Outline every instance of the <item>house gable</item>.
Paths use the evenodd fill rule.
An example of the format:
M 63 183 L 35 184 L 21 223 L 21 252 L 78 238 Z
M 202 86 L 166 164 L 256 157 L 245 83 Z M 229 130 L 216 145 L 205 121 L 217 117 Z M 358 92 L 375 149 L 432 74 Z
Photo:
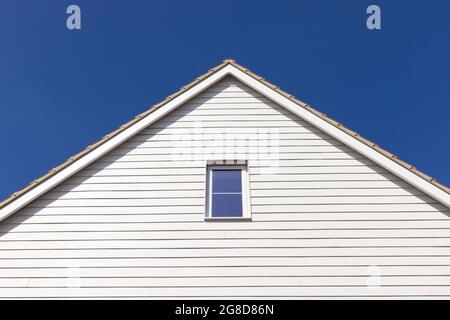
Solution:
M 171 298 L 228 298 L 401 297 L 449 296 L 450 285 L 447 275 L 450 253 L 448 208 L 355 151 L 233 78 L 224 78 L 155 123 L 141 131 L 23 208 L 0 224 L 0 298 L 16 297 Z M 203 140 L 205 148 L 215 148 L 220 134 L 231 128 L 235 130 L 274 127 L 279 130 L 278 173 L 261 171 L 272 162 L 249 160 L 252 222 L 204 222 L 205 164 L 172 153 L 179 145 L 179 138 L 196 130 L 200 122 L 202 136 L 194 136 L 191 141 Z M 382 276 L 380 286 L 370 284 L 373 274 Z
M 448 208 L 367 158 L 236 79 L 226 77 L 125 141 L 30 203 L 0 224 L 0 297 L 184 298 L 228 298 L 403 297 L 450 296 L 448 270 L 450 251 Z M 219 137 L 230 128 L 240 134 L 266 128 L 278 128 L 278 149 L 267 153 L 269 160 L 234 152 L 236 159 L 247 158 L 250 174 L 252 222 L 205 222 L 205 159 L 189 159 L 177 149 L 188 142 L 202 141 L 201 154 L 212 155 L 219 143 L 227 143 Z M 180 143 L 181 139 L 200 128 L 202 133 Z M 277 159 L 277 172 L 263 171 Z
M 289 204 L 289 193 L 293 197 L 302 196 L 288 191 L 296 184 L 303 189 L 331 189 L 327 195 L 333 197 L 338 190 L 349 189 L 347 195 L 363 196 L 406 196 L 395 201 L 382 198 L 372 199 L 374 204 L 405 204 L 403 211 L 413 211 L 423 204 L 425 209 L 446 209 L 440 203 L 349 147 L 232 77 L 228 76 L 188 101 L 92 163 L 28 205 L 25 209 L 52 207 L 60 208 L 61 203 L 71 207 L 86 200 L 85 208 L 97 200 L 95 191 L 103 192 L 115 186 L 124 188 L 114 191 L 142 191 L 125 189 L 138 188 L 160 190 L 173 185 L 175 198 L 184 198 L 185 192 L 196 189 L 201 190 L 201 194 L 195 193 L 195 204 L 203 208 L 195 214 L 204 212 L 205 182 L 205 166 L 209 161 L 238 160 L 248 161 L 253 183 L 262 182 L 265 189 L 274 183 L 284 199 L 278 201 L 280 205 Z M 161 199 L 172 198 L 165 195 L 145 193 L 140 198 L 133 195 L 131 203 L 121 197 L 117 198 L 118 207 L 128 208 L 134 204 L 159 207 L 168 201 Z M 236 135 L 232 138 L 249 139 L 247 143 L 226 151 L 230 132 Z M 112 193 L 96 206 L 114 207 L 115 198 Z M 317 199 L 311 203 L 315 205 L 333 203 L 338 205 L 338 199 Z M 261 156 L 259 148 L 251 149 L 253 141 L 269 147 Z M 276 127 L 276 147 L 268 146 L 274 141 L 271 134 Z M 195 205 L 183 200 L 178 211 L 188 210 L 182 206 Z M 363 198 L 353 199 L 356 204 L 368 205 Z M 72 195 L 70 192 L 89 191 L 85 194 Z M 363 210 L 359 205 L 355 210 L 344 209 L 345 212 Z M 381 193 L 377 188 L 387 189 Z M 345 204 L 353 201 L 344 199 Z M 357 191 L 362 189 L 371 189 L 368 191 Z M 308 204 L 306 200 L 300 204 Z
M 446 206 L 450 206 L 450 196 L 448 188 L 438 183 L 433 179 L 425 175 L 369 141 L 361 137 L 356 133 L 346 128 L 283 91 L 231 60 L 225 60 L 224 63 L 214 68 L 160 103 L 153 108 L 137 117 L 100 141 L 79 154 L 71 158 L 59 167 L 51 170 L 48 174 L 32 183 L 21 191 L 15 193 L 1 204 L 0 215 L 0 221 L 13 213 L 83 168 L 128 139 L 144 128 L 156 121 L 219 80 L 228 75 L 232 75 L 253 89 L 290 111 L 341 142 L 361 153 L 384 168 L 397 175 Z

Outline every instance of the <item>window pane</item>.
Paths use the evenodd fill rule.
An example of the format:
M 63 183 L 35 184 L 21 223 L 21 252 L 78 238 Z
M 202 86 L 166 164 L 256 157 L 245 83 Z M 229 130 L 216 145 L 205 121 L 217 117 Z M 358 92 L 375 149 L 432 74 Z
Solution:
M 212 194 L 212 217 L 242 217 L 242 194 Z
M 223 192 L 236 192 L 241 193 L 242 191 L 241 174 L 241 170 L 212 170 L 212 193 Z

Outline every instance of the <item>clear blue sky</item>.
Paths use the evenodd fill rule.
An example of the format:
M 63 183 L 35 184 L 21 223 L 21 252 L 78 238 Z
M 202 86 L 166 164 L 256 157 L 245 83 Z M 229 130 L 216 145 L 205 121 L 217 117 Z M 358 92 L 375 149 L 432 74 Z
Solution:
M 0 198 L 4 198 L 163 98 L 225 58 L 233 58 L 242 64 L 368 138 L 446 184 L 450 186 L 450 79 L 450 1 L 355 1 L 320 0 L 274 1 L 139 1 L 61 0 L 47 1 L 1 0 L 0 5 Z M 371 4 L 380 5 L 382 12 L 382 31 L 369 31 L 366 27 L 366 7 Z M 82 13 L 82 31 L 69 31 L 66 27 L 66 7 L 71 4 L 80 5 Z

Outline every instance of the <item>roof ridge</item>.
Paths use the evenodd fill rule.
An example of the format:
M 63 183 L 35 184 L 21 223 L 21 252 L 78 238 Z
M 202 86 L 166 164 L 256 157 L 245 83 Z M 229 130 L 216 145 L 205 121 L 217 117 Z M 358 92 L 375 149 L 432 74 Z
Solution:
M 375 143 L 363 137 L 358 133 L 346 127 L 342 124 L 320 112 L 308 104 L 298 99 L 293 95 L 281 89 L 260 76 L 254 73 L 247 68 L 239 64 L 234 59 L 225 59 L 222 63 L 210 69 L 205 73 L 197 77 L 192 81 L 179 89 L 159 102 L 153 105 L 145 111 L 137 115 L 132 119 L 106 135 L 80 152 L 72 156 L 62 163 L 48 171 L 47 173 L 33 181 L 23 188 L 15 192 L 1 202 L 0 203 L 0 209 L 30 190 L 34 188 L 74 162 L 106 142 L 140 120 L 144 117 L 153 112 L 217 71 L 230 64 L 255 79 L 305 109 L 338 128 L 344 132 L 375 150 L 381 154 L 407 169 L 423 179 L 429 182 L 444 191 L 450 194 L 450 188 L 438 182 L 432 177 L 424 173 L 408 163 L 399 159 L 395 155 L 380 147 Z

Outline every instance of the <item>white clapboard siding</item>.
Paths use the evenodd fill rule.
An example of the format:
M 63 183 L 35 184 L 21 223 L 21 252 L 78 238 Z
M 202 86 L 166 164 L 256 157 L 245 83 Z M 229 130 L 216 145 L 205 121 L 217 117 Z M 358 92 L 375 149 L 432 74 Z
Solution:
M 59 241 L 45 240 L 28 242 L 24 241 L 5 241 L 0 243 L 0 250 L 4 251 L 9 250 L 32 250 L 39 249 L 43 250 L 64 249 L 70 250 L 91 249 L 118 249 L 159 248 L 164 249 L 183 248 L 187 249 L 206 248 L 313 248 L 381 248 L 393 247 L 398 248 L 408 248 L 412 249 L 419 248 L 444 248 L 450 245 L 450 237 L 445 238 L 423 238 L 414 240 L 408 239 L 397 239 L 396 241 L 386 238 L 362 238 L 355 244 L 355 239 L 341 238 L 333 238 L 303 239 L 299 238 L 271 239 L 257 239 L 253 238 L 245 239 L 235 239 L 231 238 L 223 239 L 209 239 L 207 242 L 202 239 L 168 239 L 164 240 L 156 239 L 137 239 L 131 240 L 123 239 L 87 241 L 77 240 L 69 240 Z
M 404 187 L 405 188 L 409 188 L 411 187 L 404 182 L 399 180 L 390 179 L 392 180 L 368 181 L 369 180 L 354 181 L 356 180 L 344 181 L 304 181 L 306 180 L 298 181 L 278 181 L 275 187 L 279 190 L 291 189 L 300 190 L 310 190 L 345 189 L 349 188 L 354 189 L 374 189 L 383 188 L 386 190 L 390 190 Z M 274 189 L 274 183 L 267 181 L 251 181 L 251 190 L 268 189 Z
M 426 201 L 427 197 L 418 198 L 417 196 L 404 196 L 364 197 L 366 196 L 350 197 L 280 197 L 275 199 L 266 197 L 258 197 L 252 198 L 252 206 L 257 207 L 265 206 L 267 209 L 271 205 L 281 205 L 287 207 L 289 211 L 296 206 L 301 205 L 322 205 L 327 204 L 331 205 L 338 204 L 388 204 L 393 203 L 397 205 L 398 203 L 407 204 L 420 204 L 427 207 L 429 206 Z M 171 205 L 172 206 L 179 206 L 196 205 L 201 206 L 204 202 L 203 197 L 195 197 L 161 198 L 146 199 L 138 198 L 131 199 L 125 198 L 103 199 L 85 199 L 87 198 L 73 199 L 43 200 L 36 200 L 32 207 L 75 207 L 79 206 L 94 207 L 127 207 L 130 202 L 137 206 L 145 206 L 150 207 Z M 256 212 L 266 212 L 257 210 Z
M 0 224 L 0 298 L 262 298 L 450 298 L 450 210 L 372 162 L 251 89 L 227 77 L 176 110 L 40 197 Z M 204 221 L 206 159 L 197 159 L 206 153 L 214 155 L 223 154 L 223 159 L 248 160 L 252 221 Z M 227 136 L 244 140 L 231 155 L 225 151 Z M 374 273 L 380 286 L 369 286 Z M 262 148 L 278 141 L 276 148 Z M 262 149 L 249 149 L 257 144 Z
M 166 231 L 189 230 L 193 231 L 198 230 L 318 230 L 370 230 L 391 229 L 389 230 L 402 229 L 439 229 L 446 230 L 450 229 L 450 221 L 431 220 L 429 221 L 388 221 L 378 220 L 376 221 L 305 221 L 298 222 L 286 221 L 254 221 L 251 223 L 234 224 L 229 222 L 213 223 L 204 223 L 195 221 L 178 223 L 179 222 L 143 223 L 75 223 L 27 224 L 23 223 L 17 224 L 12 224 L 4 223 L 0 228 L 0 232 L 4 232 L 7 230 L 10 232 L 71 232 L 119 231 L 125 229 L 129 231 Z
M 193 198 L 204 197 L 204 188 L 199 188 L 186 190 L 181 195 L 179 190 L 158 190 L 136 191 L 119 191 L 119 193 L 114 191 L 104 192 L 106 191 L 92 192 L 84 192 L 80 191 L 68 192 L 59 192 L 53 191 L 48 193 L 40 199 L 45 200 L 53 200 L 60 199 L 58 200 L 79 199 L 136 199 L 169 198 Z
M 272 121 L 268 119 L 267 121 L 254 120 L 238 121 L 204 121 L 200 123 L 206 128 L 234 128 L 238 129 L 243 127 L 250 128 L 273 128 L 275 127 L 286 128 L 288 132 L 303 132 L 299 128 L 302 124 L 295 121 L 289 119 L 281 120 L 276 120 Z M 193 131 L 200 122 L 198 121 L 180 121 L 160 120 L 151 127 L 157 129 L 184 129 L 188 131 L 195 132 Z M 308 130 L 309 126 L 306 125 L 302 127 L 304 131 Z
M 171 113 L 171 116 L 187 116 L 185 115 L 194 116 L 204 116 L 202 117 L 211 116 L 235 116 L 252 115 L 256 116 L 273 115 L 277 116 L 282 115 L 287 115 L 291 116 L 288 111 L 278 108 L 273 108 L 269 109 L 265 108 L 255 108 L 249 109 L 235 108 L 229 107 L 231 108 L 223 107 L 221 113 L 219 114 L 213 109 L 198 108 L 195 106 L 189 109 L 187 105 L 182 109 L 177 110 Z
M 285 197 L 310 197 L 333 196 L 337 197 L 348 196 L 396 196 L 418 195 L 422 194 L 415 189 L 399 188 L 368 188 L 364 189 L 348 188 L 343 188 L 339 189 L 335 188 L 323 189 L 272 189 L 266 188 L 268 189 L 252 189 L 252 198 L 259 197 L 268 197 L 272 196 Z
M 85 189 L 72 190 L 68 192 L 62 188 L 49 192 L 41 199 L 71 199 L 88 198 L 92 199 L 127 198 L 131 199 L 136 198 L 154 198 L 193 197 L 204 196 L 204 190 L 203 185 L 198 185 L 193 184 L 190 188 L 186 188 L 182 196 L 178 190 L 162 189 L 133 190 L 121 189 L 117 186 L 118 190 L 111 189 L 107 190 L 92 191 Z M 393 188 L 389 189 L 376 188 L 370 189 L 354 189 L 350 188 L 342 189 L 286 189 L 252 189 L 252 197 L 265 197 L 270 196 L 289 197 L 294 196 L 298 197 L 331 196 L 395 196 L 420 195 L 420 193 L 414 189 Z M 151 184 L 146 186 L 152 186 Z M 71 186 L 65 186 L 68 188 Z M 177 186 L 171 186 L 174 188 Z M 186 187 L 182 184 L 181 186 Z
M 444 248 L 450 245 L 450 237 L 446 238 L 420 238 L 414 240 L 408 239 L 399 239 L 394 242 L 392 239 L 382 238 L 361 238 L 355 246 L 355 239 L 339 238 L 333 239 L 329 238 L 315 239 L 219 239 L 210 239 L 206 242 L 202 239 L 189 239 L 185 240 L 175 239 L 168 239 L 164 240 L 154 239 L 128 240 L 124 239 L 120 240 L 98 240 L 94 241 L 70 240 L 60 241 L 50 240 L 32 241 L 31 243 L 24 241 L 5 241 L 1 243 L 0 250 L 4 251 L 13 250 L 52 250 L 57 249 L 61 250 L 102 249 L 136 249 L 140 248 L 147 249 L 151 248 L 170 249 L 188 249 L 209 248 L 213 249 L 228 248 L 309 248 L 313 249 L 320 248 L 357 248 L 409 248 L 412 250 L 418 248 L 428 249 L 433 248 Z
M 215 123 L 207 126 L 203 126 L 207 122 L 198 122 L 184 123 L 184 127 L 169 127 L 166 121 L 166 126 L 156 127 L 152 126 L 149 128 L 142 131 L 143 134 L 148 135 L 153 135 L 157 134 L 170 135 L 176 134 L 190 135 L 198 134 L 199 130 L 203 134 L 224 134 L 232 132 L 233 133 L 239 134 L 259 132 L 268 133 L 273 132 L 281 134 L 291 134 L 320 133 L 319 129 L 305 125 L 305 126 L 300 125 L 297 123 L 292 123 L 288 126 L 289 121 L 280 121 L 285 125 L 275 127 L 269 122 L 259 125 L 257 120 L 246 124 L 242 122 L 237 123 L 235 122 L 229 122 L 234 125 L 218 127 Z M 216 112 L 220 112 L 219 108 Z
M 218 256 L 210 257 L 174 257 L 170 258 L 164 257 L 148 257 L 144 258 L 134 257 L 112 258 L 98 258 L 94 256 L 83 258 L 61 258 L 54 256 L 51 258 L 7 258 L 0 260 L 0 268 L 38 268 L 61 267 L 71 268 L 76 267 L 82 268 L 87 267 L 109 268 L 116 267 L 137 267 L 160 268 L 174 268 L 176 273 L 176 268 L 183 267 L 202 267 L 206 268 L 219 266 L 223 267 L 250 266 L 294 266 L 298 265 L 305 266 L 367 266 L 390 265 L 397 265 L 406 267 L 410 265 L 448 265 L 450 262 L 450 256 L 360 256 L 329 256 L 313 257 L 309 256 L 301 257 L 268 256 L 254 257 L 239 256 L 229 257 L 222 257 Z
M 448 297 L 449 286 L 432 286 L 428 287 L 420 286 L 389 286 L 373 289 L 366 286 L 358 287 L 346 287 L 343 294 L 343 287 L 329 286 L 323 286 L 311 287 L 307 286 L 287 287 L 278 286 L 276 287 L 247 287 L 243 286 L 237 287 L 215 287 L 212 285 L 209 287 L 172 287 L 168 288 L 154 287 L 140 287 L 110 288 L 78 288 L 74 287 L 64 288 L 0 288 L 0 298 L 10 297 L 15 298 L 19 297 L 32 298 L 56 298 L 60 297 L 77 298 L 81 297 L 98 298 L 194 298 L 198 297 L 208 299 L 214 298 L 221 299 L 228 297 L 241 299 L 250 298 L 296 298 L 363 297 L 391 297 L 406 296 L 419 298 L 432 295 L 437 297 L 441 296 Z
M 203 221 L 203 217 L 199 217 L 197 213 L 159 214 L 94 214 L 90 215 L 76 214 L 69 215 L 64 213 L 60 214 L 31 214 L 31 213 L 12 218 L 4 223 L 12 225 L 20 223 L 25 224 L 58 223 L 112 223 L 117 222 L 121 223 L 146 222 L 172 222 L 177 221 L 181 222 L 190 221 Z M 439 212 L 367 212 L 363 214 L 359 213 L 333 213 L 323 212 L 321 213 L 260 213 L 253 215 L 252 221 L 287 221 L 291 222 L 300 221 L 389 221 L 402 221 L 406 220 L 419 221 L 446 221 Z
M 345 153 L 339 152 L 324 152 L 294 153 L 290 152 L 284 153 L 278 153 L 279 160 L 333 160 L 348 159 L 346 160 L 355 159 L 362 159 L 362 156 L 354 152 L 349 151 Z M 114 161 L 126 162 L 130 161 L 135 162 L 146 162 L 175 161 L 186 160 L 184 157 L 174 157 L 174 153 L 177 154 L 177 151 L 170 151 L 170 154 L 128 154 L 124 153 L 104 156 L 103 161 L 115 162 Z M 247 160 L 257 161 L 256 166 L 259 162 L 263 163 L 267 163 L 267 159 L 256 154 L 250 153 Z M 195 163 L 192 158 L 187 160 L 189 162 Z
M 172 191 L 179 192 L 182 190 L 195 190 L 204 189 L 204 182 L 186 183 L 159 183 L 155 182 L 147 183 L 117 183 L 106 184 L 98 183 L 100 184 L 90 183 L 91 184 L 86 183 L 80 184 L 63 183 L 52 190 L 55 192 L 60 192 L 66 194 L 73 192 L 94 192 L 109 191 L 113 192 L 130 191 Z
M 347 287 L 342 294 L 343 288 L 334 286 L 302 287 L 223 287 L 214 287 L 212 286 L 208 288 L 198 287 L 190 287 L 156 288 L 152 287 L 138 288 L 116 288 L 112 291 L 111 288 L 0 288 L 0 298 L 10 297 L 13 298 L 46 298 L 51 299 L 63 297 L 72 298 L 145 298 L 174 299 L 187 298 L 218 299 L 231 298 L 236 299 L 281 298 L 345 298 L 364 297 L 373 298 L 380 297 L 395 298 L 399 296 L 422 298 L 430 298 L 430 296 L 441 297 L 448 297 L 449 286 L 436 287 L 410 286 L 403 287 L 387 286 L 375 289 L 364 287 Z
M 92 169 L 130 169 L 145 168 L 150 169 L 156 166 L 159 168 L 190 168 L 203 167 L 203 163 L 198 163 L 191 161 L 180 160 L 166 161 L 119 161 L 109 162 L 98 161 L 87 168 Z M 337 167 L 335 166 L 354 167 L 365 166 L 374 167 L 374 165 L 367 160 L 359 159 L 318 159 L 314 160 L 302 159 L 293 159 L 289 160 L 283 159 L 279 159 L 277 163 L 280 165 L 280 169 L 287 167 Z M 252 164 L 252 168 L 263 168 L 271 165 L 271 159 L 261 159 Z
M 242 135 L 236 134 L 237 135 L 229 134 L 224 134 L 222 135 L 216 136 L 210 139 L 206 140 L 194 135 L 192 138 L 189 136 L 180 137 L 177 135 L 172 137 L 173 140 L 142 142 L 144 141 L 137 141 L 128 143 L 126 147 L 129 148 L 168 148 L 169 152 L 172 148 L 189 147 L 199 147 L 201 146 L 209 148 L 215 147 L 221 140 L 232 139 L 236 140 L 242 137 Z M 310 139 L 306 140 L 290 139 L 286 139 L 280 140 L 280 135 L 271 134 L 267 134 L 267 137 L 260 138 L 256 135 L 253 137 L 243 137 L 244 142 L 240 145 L 247 146 L 252 144 L 257 145 L 269 145 L 271 142 L 276 140 L 280 147 L 298 147 L 311 146 L 315 147 L 320 146 L 336 146 L 341 147 L 343 145 L 331 140 L 318 139 L 314 140 Z
M 212 267 L 208 269 L 206 273 L 202 268 L 188 267 L 178 268 L 176 276 L 171 269 L 158 268 L 121 267 L 113 268 L 91 268 L 87 267 L 79 270 L 83 278 L 111 278 L 130 277 L 153 278 L 157 277 L 164 278 L 187 278 L 208 279 L 211 277 L 238 277 L 242 278 L 265 277 L 280 277 L 284 276 L 289 277 L 326 277 L 330 276 L 339 277 L 361 277 L 366 279 L 372 272 L 369 266 L 316 266 L 312 267 L 304 266 L 285 266 L 281 267 L 273 266 L 241 266 L 239 267 Z M 4 268 L 0 269 L 0 278 L 45 278 L 49 279 L 56 278 L 64 278 L 67 280 L 73 272 L 72 268 L 62 267 L 55 267 L 51 268 L 32 268 L 16 269 Z M 408 280 L 408 276 L 434 276 L 438 275 L 449 276 L 450 270 L 449 266 L 409 266 L 406 270 L 404 266 L 379 266 L 380 273 L 387 277 L 401 276 Z
M 225 230 L 221 232 L 214 230 L 177 231 L 171 230 L 121 231 L 105 231 L 103 230 L 95 232 L 86 231 L 36 232 L 13 232 L 1 233 L 2 241 L 59 241 L 78 240 L 91 241 L 116 239 L 121 240 L 130 240 L 151 239 L 164 240 L 177 239 L 181 240 L 192 239 L 201 239 L 207 241 L 211 239 L 308 239 L 353 239 L 357 243 L 359 239 L 390 239 L 394 245 L 397 240 L 406 239 L 412 244 L 420 244 L 422 239 L 433 238 L 445 238 L 449 237 L 450 229 L 342 229 L 298 230 Z
M 145 248 L 105 249 L 79 249 L 75 250 L 61 249 L 43 250 L 39 249 L 27 250 L 6 250 L 2 251 L 2 258 L 6 261 L 13 259 L 15 260 L 28 259 L 52 259 L 56 258 L 61 259 L 78 259 L 93 258 L 97 259 L 104 258 L 112 259 L 135 258 L 156 258 L 179 259 L 228 258 L 232 259 L 253 257 L 280 258 L 288 257 L 301 258 L 324 256 L 339 258 L 364 257 L 443 257 L 442 261 L 448 261 L 449 255 L 446 247 L 440 247 L 436 248 L 430 247 L 414 247 L 416 248 L 404 247 L 372 248 L 367 247 L 359 248 L 346 247 L 344 248 L 185 248 L 153 248 L 149 249 Z
M 368 282 L 367 277 L 284 277 L 249 277 L 245 278 L 237 277 L 222 277 L 210 277 L 206 279 L 185 277 L 177 278 L 121 277 L 106 278 L 104 277 L 95 279 L 91 278 L 85 278 L 80 281 L 80 286 L 84 288 L 89 288 L 102 287 L 106 288 L 129 287 L 162 287 L 166 288 L 175 287 L 206 287 L 210 283 L 217 287 L 292 287 L 327 286 L 339 286 L 366 287 Z M 4 279 L 0 278 L 0 288 L 28 287 L 29 288 L 44 288 L 48 287 L 57 288 L 66 288 L 68 283 L 67 278 L 58 278 L 44 279 L 40 278 L 30 279 L 24 278 Z M 412 276 L 407 278 L 403 277 L 386 277 L 381 284 L 384 286 L 421 286 L 425 285 L 444 286 L 450 286 L 450 276 L 437 276 L 433 277 L 427 276 Z
M 176 154 L 195 154 L 199 153 L 202 154 L 219 152 L 216 150 L 220 150 L 225 147 L 212 144 L 210 146 L 190 147 L 179 146 L 177 142 L 174 147 L 166 147 L 168 148 L 160 147 L 144 147 L 140 148 L 123 146 L 117 148 L 118 154 L 139 155 L 160 155 L 165 154 L 169 155 Z M 331 145 L 327 146 L 280 146 L 275 149 L 279 153 L 320 153 L 324 152 L 333 153 L 345 151 L 349 151 L 348 147 L 340 146 L 334 146 Z M 223 150 L 222 153 L 227 152 Z

